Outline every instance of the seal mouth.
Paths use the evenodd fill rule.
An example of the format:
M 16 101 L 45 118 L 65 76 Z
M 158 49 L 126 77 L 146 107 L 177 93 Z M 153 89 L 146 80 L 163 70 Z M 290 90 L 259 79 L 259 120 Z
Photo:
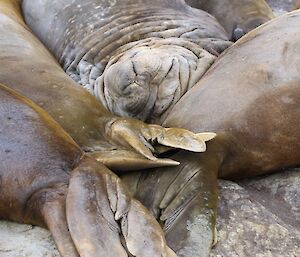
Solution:
M 103 104 L 108 110 L 117 115 L 137 118 L 144 121 L 155 123 L 161 123 L 178 100 L 191 88 L 197 83 L 214 61 L 215 57 L 196 44 L 185 39 L 175 38 L 162 39 L 160 38 L 151 38 L 127 44 L 117 50 L 114 56 L 109 61 L 102 75 L 96 80 L 94 88 L 94 94 Z

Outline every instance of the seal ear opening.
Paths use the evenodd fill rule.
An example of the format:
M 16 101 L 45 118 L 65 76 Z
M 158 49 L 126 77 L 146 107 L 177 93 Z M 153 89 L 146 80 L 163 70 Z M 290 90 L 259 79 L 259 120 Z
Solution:
M 233 30 L 232 35 L 232 41 L 236 42 L 238 40 L 246 34 L 246 33 L 242 28 L 238 27 L 237 27 Z

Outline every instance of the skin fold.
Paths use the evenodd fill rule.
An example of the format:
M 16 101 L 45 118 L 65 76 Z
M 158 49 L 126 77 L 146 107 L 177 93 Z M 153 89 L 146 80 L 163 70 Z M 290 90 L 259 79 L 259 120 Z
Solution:
M 206 11 L 214 16 L 226 30 L 229 36 L 234 42 L 250 31 L 254 29 L 258 26 L 274 18 L 275 17 L 271 9 L 268 5 L 265 0 L 186 0 L 186 3 L 195 8 L 198 8 Z
M 2 15 L 0 31 L 0 82 L 11 87 L 29 98 L 47 111 L 81 147 L 109 167 L 119 170 L 129 170 L 138 168 L 171 165 L 178 165 L 178 163 L 168 159 L 158 159 L 154 155 L 160 153 L 155 147 L 165 145 L 172 147 L 198 151 L 203 151 L 203 140 L 198 136 L 187 131 L 174 129 L 182 135 L 180 140 L 168 130 L 156 125 L 148 125 L 137 120 L 120 118 L 110 113 L 93 97 L 67 76 L 44 46 L 35 38 L 24 23 L 21 13 L 19 1 L 11 1 L 1 0 L 0 5 L 0 14 Z
M 231 44 L 224 30 L 214 17 L 203 11 L 192 8 L 180 0 L 141 1 L 133 0 L 102 1 L 96 0 L 83 1 L 79 0 L 47 1 L 30 1 L 24 0 L 22 6 L 25 19 L 32 30 L 54 55 L 68 75 L 97 97 L 106 108 L 113 113 L 125 117 L 134 117 L 147 122 L 160 124 L 183 94 L 192 88 L 214 61 L 216 56 Z
M 146 209 L 137 201 L 131 197 L 119 178 L 103 165 L 85 155 L 79 147 L 65 131 L 42 109 L 26 98 L 0 83 L 0 161 L 0 175 L 1 179 L 0 194 L 0 218 L 24 223 L 28 223 L 45 227 L 51 231 L 54 240 L 62 257 L 127 256 L 155 256 L 176 257 L 175 253 L 166 245 L 163 233 L 159 225 Z

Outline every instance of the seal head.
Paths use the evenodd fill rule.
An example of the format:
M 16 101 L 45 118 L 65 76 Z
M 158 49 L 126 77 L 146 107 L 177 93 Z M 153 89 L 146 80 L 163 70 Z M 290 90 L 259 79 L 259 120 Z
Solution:
M 127 44 L 119 49 L 114 56 L 109 61 L 103 73 L 96 81 L 94 91 L 96 96 L 111 112 L 124 117 L 132 117 L 151 122 L 160 123 L 165 117 L 180 98 L 191 88 L 195 85 L 214 61 L 215 57 L 196 44 L 184 39 L 176 38 L 163 39 L 159 38 L 151 38 Z

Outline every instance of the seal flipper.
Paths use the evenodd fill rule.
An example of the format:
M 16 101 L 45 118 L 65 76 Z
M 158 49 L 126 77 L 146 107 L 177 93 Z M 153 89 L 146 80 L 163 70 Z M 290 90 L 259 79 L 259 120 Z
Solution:
M 72 171 L 67 199 L 67 218 L 71 236 L 81 257 L 100 256 L 111 257 L 118 256 L 127 256 L 126 247 L 132 256 L 147 257 L 175 257 L 176 255 L 167 247 L 163 233 L 159 225 L 155 220 L 140 203 L 133 199 L 125 189 L 119 178 L 112 173 L 108 169 L 92 159 L 84 157 L 79 166 Z M 122 245 L 122 241 L 120 237 L 123 237 L 127 247 Z
M 222 158 L 216 150 L 217 144 L 213 143 L 208 145 L 208 151 L 202 154 L 197 154 L 182 152 L 177 154 L 177 156 L 171 157 L 183 163 L 184 167 L 168 187 L 160 204 L 162 211 L 160 218 L 164 223 L 164 229 L 168 245 L 174 249 L 178 256 L 201 257 L 209 256 L 210 251 L 216 240 L 216 216 L 218 200 L 218 189 L 217 178 L 220 165 Z
M 112 170 L 119 172 L 128 171 L 167 166 L 175 166 L 181 164 L 178 162 L 170 159 L 157 157 L 153 154 L 158 154 L 178 148 L 196 152 L 202 152 L 206 151 L 206 142 L 214 138 L 217 134 L 208 132 L 196 134 L 185 129 L 177 128 L 165 128 L 158 125 L 150 124 L 146 124 L 140 121 L 132 119 L 126 119 L 120 118 L 113 121 L 106 129 L 106 133 L 112 142 L 117 142 L 118 145 L 122 145 L 127 149 L 112 149 L 105 151 L 93 151 L 88 154 Z
M 180 256 L 184 257 L 187 256 L 191 257 L 208 256 L 211 248 L 215 243 L 216 232 L 215 225 L 218 194 L 217 178 L 220 164 L 222 160 L 222 150 L 214 140 L 208 144 L 207 152 L 199 154 L 182 151 L 171 157 L 181 162 L 181 166 L 161 168 L 151 172 L 146 171 L 142 174 L 136 173 L 125 175 L 122 179 L 131 189 L 134 197 L 141 201 L 154 215 L 158 219 L 160 220 L 165 232 L 168 245 Z
M 147 124 L 139 120 L 128 118 L 117 118 L 112 120 L 106 125 L 105 130 L 106 138 L 120 146 L 123 146 L 136 152 L 148 159 L 153 161 L 157 161 L 157 158 L 152 154 L 157 152 L 155 148 L 157 146 L 166 146 L 172 148 L 176 148 L 196 152 L 204 152 L 206 149 L 205 142 L 214 138 L 216 134 L 212 133 L 200 133 L 196 134 L 188 130 L 180 128 L 165 128 L 159 125 L 153 124 Z

